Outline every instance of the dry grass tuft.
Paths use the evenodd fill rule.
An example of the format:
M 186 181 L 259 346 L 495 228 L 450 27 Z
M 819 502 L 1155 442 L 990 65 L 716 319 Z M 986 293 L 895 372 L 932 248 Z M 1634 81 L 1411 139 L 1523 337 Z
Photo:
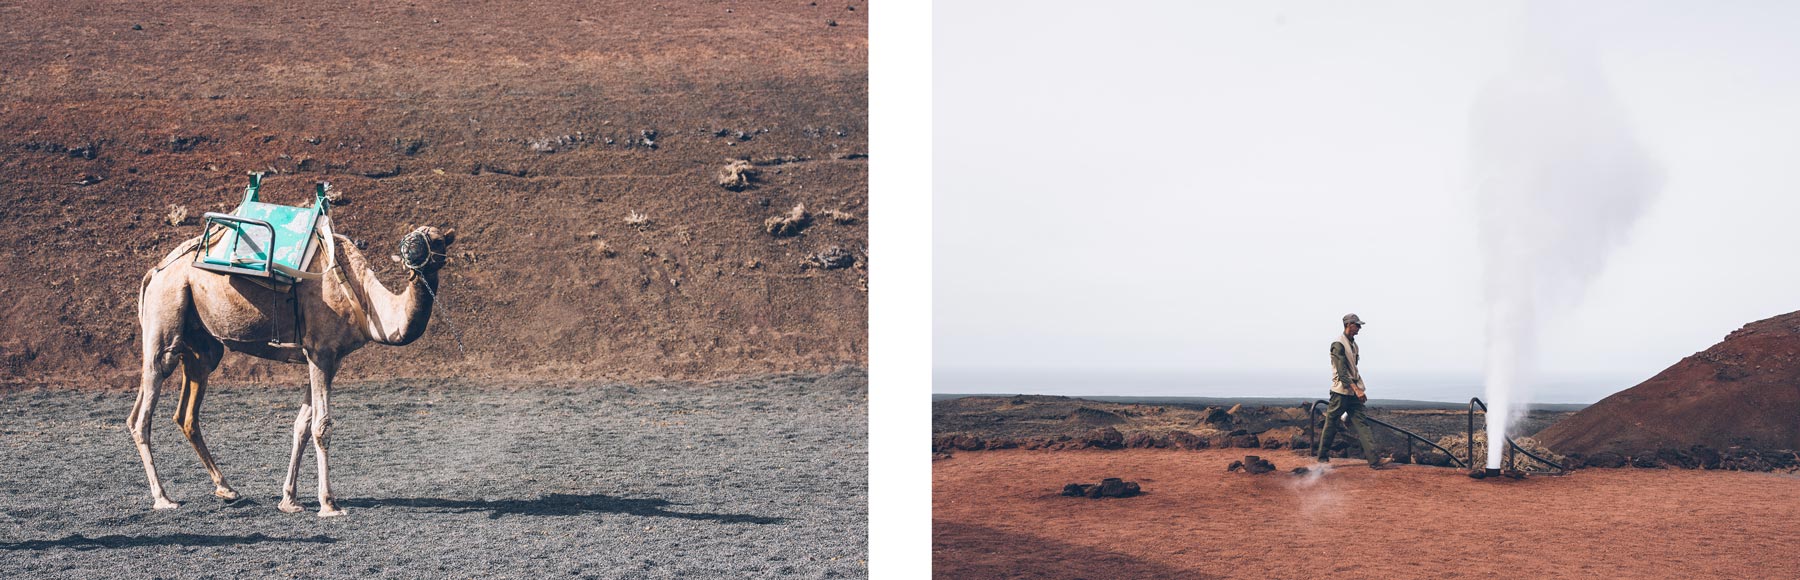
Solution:
M 860 219 L 856 216 L 840 209 L 829 209 L 822 212 L 824 217 L 834 223 L 841 225 L 848 225 L 857 223 Z
M 166 217 L 166 221 L 173 226 L 179 226 L 184 224 L 189 214 L 189 210 L 184 206 L 171 204 L 169 207 L 169 212 Z
M 652 221 L 648 215 L 635 211 L 631 211 L 624 219 L 624 223 L 628 226 L 641 230 L 647 229 L 652 225 Z
M 759 170 L 754 167 L 748 160 L 732 160 L 718 172 L 717 179 L 718 185 L 732 191 L 741 191 L 748 188 L 759 174 Z
M 1470 465 L 1479 466 L 1485 465 L 1487 449 L 1486 431 L 1476 431 L 1474 437 L 1474 449 L 1478 461 L 1468 462 L 1468 437 L 1463 433 L 1456 433 L 1438 439 L 1437 444 L 1451 451 L 1452 455 Z M 1553 452 L 1531 437 L 1514 437 L 1514 441 L 1521 447 L 1533 453 L 1564 466 L 1568 466 L 1568 459 Z M 1537 471 L 1546 471 L 1554 469 L 1552 466 L 1539 462 L 1524 454 L 1516 454 L 1516 465 L 1521 469 Z
M 795 206 L 785 215 L 768 218 L 765 222 L 765 231 L 774 237 L 788 237 L 797 235 L 812 223 L 812 216 L 806 210 L 803 202 Z

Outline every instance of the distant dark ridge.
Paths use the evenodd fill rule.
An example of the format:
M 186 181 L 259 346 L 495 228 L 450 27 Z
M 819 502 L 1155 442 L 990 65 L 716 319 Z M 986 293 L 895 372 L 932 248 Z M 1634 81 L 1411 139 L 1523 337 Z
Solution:
M 1250 406 L 1296 406 L 1325 398 L 1289 397 L 1179 397 L 1157 396 L 1069 396 L 1044 395 L 932 393 L 933 402 L 970 397 L 1036 397 L 1086 400 L 1115 403 L 1198 407 L 1228 407 L 1239 404 Z M 1367 403 L 1371 406 L 1393 409 L 1466 409 L 1467 401 L 1447 402 L 1394 399 L 1372 399 Z M 1589 406 L 1588 404 L 1574 404 L 1544 403 L 1527 405 L 1530 410 L 1565 412 L 1579 411 Z

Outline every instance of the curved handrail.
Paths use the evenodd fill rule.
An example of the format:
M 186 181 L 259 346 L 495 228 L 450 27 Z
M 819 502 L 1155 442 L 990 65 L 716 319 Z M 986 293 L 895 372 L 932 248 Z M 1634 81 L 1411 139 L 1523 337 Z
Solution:
M 1467 435 L 1470 464 L 1474 463 L 1473 441 L 1474 427 L 1474 415 L 1475 409 L 1478 405 L 1484 413 L 1488 413 L 1488 407 L 1477 397 L 1472 397 L 1469 404 L 1468 421 L 1468 430 Z M 1522 453 L 1544 464 L 1555 468 L 1560 472 L 1565 473 L 1569 471 L 1566 467 L 1539 456 L 1525 449 L 1510 437 L 1504 437 L 1513 453 Z M 1508 454 L 1508 467 L 1516 465 L 1514 459 L 1517 456 Z
M 1460 467 L 1468 467 L 1469 464 L 1456 459 L 1453 453 L 1441 446 L 1413 432 L 1378 419 L 1364 415 L 1365 420 L 1398 432 L 1408 437 L 1425 443 L 1442 452 Z M 1316 446 L 1321 436 L 1320 426 L 1316 418 L 1324 414 L 1318 410 L 1319 405 L 1329 405 L 1329 401 L 1317 400 L 1308 406 L 1309 416 L 1309 426 L 1312 430 L 1313 439 Z M 1373 441 L 1366 444 L 1373 445 Z M 1472 453 L 1469 457 L 1473 457 Z

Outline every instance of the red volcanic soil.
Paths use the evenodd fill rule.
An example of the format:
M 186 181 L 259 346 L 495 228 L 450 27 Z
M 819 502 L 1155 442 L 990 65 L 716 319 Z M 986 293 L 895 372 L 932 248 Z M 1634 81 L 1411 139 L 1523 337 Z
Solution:
M 1710 348 L 1686 358 L 1639 385 L 1613 395 L 1537 433 L 1538 440 L 1559 453 L 1587 455 L 1608 451 L 1628 455 L 1664 449 L 1686 450 L 1699 444 L 1722 450 L 1732 446 L 1768 450 L 1800 450 L 1800 311 L 1747 324 Z
M 933 463 L 933 574 L 939 578 L 1241 578 L 1656 577 L 1800 577 L 1800 501 L 1800 478 L 1787 474 L 1685 470 L 1584 470 L 1568 476 L 1473 481 L 1459 469 L 1412 466 L 1375 472 L 1359 461 L 1336 460 L 1334 469 L 1311 481 L 1285 472 L 1307 460 L 1284 452 L 1265 454 L 1281 470 L 1260 476 L 1226 472 L 1226 464 L 1246 454 L 1236 450 L 998 451 L 963 453 Z M 1141 483 L 1146 495 L 1123 499 L 1091 499 L 1058 495 L 1064 483 L 1098 481 L 1107 476 Z
M 227 211 L 241 200 L 247 171 L 267 171 L 264 200 L 295 205 L 310 201 L 313 181 L 330 180 L 348 202 L 332 210 L 339 233 L 368 244 L 371 257 L 387 256 L 404 233 L 422 224 L 458 228 L 441 292 L 469 353 L 460 356 L 441 316 L 422 340 L 406 348 L 372 346 L 349 360 L 342 378 L 466 375 L 572 378 L 699 378 L 772 372 L 816 372 L 867 361 L 867 9 L 860 1 L 810 4 L 800 1 L 534 3 L 530 2 L 213 1 L 103 2 L 77 1 L 0 4 L 0 267 L 0 383 L 133 384 L 140 363 L 135 298 L 144 272 L 182 240 L 197 235 L 202 212 Z M 300 368 L 229 355 L 221 372 L 225 379 L 301 381 Z M 816 219 L 795 236 L 774 237 L 763 223 L 803 202 Z M 756 162 L 761 174 L 741 192 L 719 186 L 720 168 L 740 157 Z M 397 285 L 400 269 L 380 259 L 382 279 Z M 189 216 L 178 226 L 167 219 L 178 206 Z

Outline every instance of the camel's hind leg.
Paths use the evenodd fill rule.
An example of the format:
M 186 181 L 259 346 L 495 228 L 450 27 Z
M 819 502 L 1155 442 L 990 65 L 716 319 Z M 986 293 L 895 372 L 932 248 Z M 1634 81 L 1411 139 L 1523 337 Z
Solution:
M 296 513 L 304 510 L 297 501 L 297 480 L 305 444 L 307 440 L 312 419 L 312 406 L 304 402 L 300 407 L 295 421 L 290 460 L 286 477 L 283 484 L 283 497 L 277 508 L 284 512 Z
M 171 351 L 174 347 L 171 341 L 164 338 L 165 334 L 146 327 L 144 334 L 144 359 L 139 392 L 131 414 L 127 419 L 127 425 L 144 465 L 156 509 L 176 508 L 180 505 L 167 497 L 160 482 L 153 460 L 150 442 L 150 417 L 156 403 L 160 384 L 171 374 L 176 363 L 176 355 Z
M 185 352 L 181 357 L 184 378 L 179 405 L 173 419 L 191 444 L 215 485 L 214 495 L 229 501 L 239 499 L 240 495 L 227 484 L 208 449 L 200 428 L 200 410 L 209 374 L 215 367 L 217 356 L 208 361 L 195 354 Z

